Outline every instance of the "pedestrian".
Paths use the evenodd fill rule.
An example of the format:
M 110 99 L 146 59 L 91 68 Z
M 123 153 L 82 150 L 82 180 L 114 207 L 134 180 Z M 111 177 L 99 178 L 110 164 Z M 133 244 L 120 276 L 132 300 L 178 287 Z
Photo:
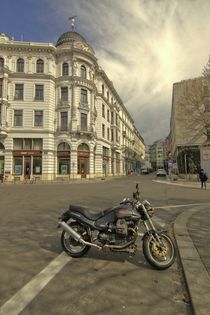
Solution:
M 206 182 L 208 179 L 208 178 L 206 174 L 202 168 L 199 172 L 199 176 L 201 184 L 201 189 L 205 188 L 206 190 Z

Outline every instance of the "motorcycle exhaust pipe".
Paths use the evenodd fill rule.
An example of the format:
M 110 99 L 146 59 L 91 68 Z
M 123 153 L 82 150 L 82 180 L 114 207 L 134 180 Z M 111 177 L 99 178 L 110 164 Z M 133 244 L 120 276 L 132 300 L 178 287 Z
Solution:
M 60 221 L 58 225 L 60 227 L 65 231 L 71 235 L 75 240 L 83 244 L 83 245 L 94 246 L 98 248 L 99 249 L 101 249 L 101 247 L 95 244 L 85 241 L 80 234 L 79 234 L 66 223 L 64 221 Z

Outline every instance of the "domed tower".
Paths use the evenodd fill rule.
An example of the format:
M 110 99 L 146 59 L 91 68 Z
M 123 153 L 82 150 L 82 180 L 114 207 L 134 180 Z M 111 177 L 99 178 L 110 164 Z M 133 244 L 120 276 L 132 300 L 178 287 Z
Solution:
M 97 68 L 97 63 L 94 50 L 80 34 L 74 31 L 69 31 L 62 34 L 58 39 L 56 45 L 56 78 L 56 109 L 57 113 L 56 124 L 57 125 L 56 140 L 57 148 L 61 141 L 65 140 L 70 145 L 71 153 L 71 168 L 75 167 L 80 175 L 93 173 L 90 167 L 91 163 L 90 156 L 94 149 L 95 145 L 95 118 L 96 114 L 95 103 L 96 97 L 95 72 Z M 58 159 L 62 160 L 62 157 L 60 152 Z M 62 164 L 58 160 L 58 165 Z M 74 161 L 73 156 L 77 157 Z

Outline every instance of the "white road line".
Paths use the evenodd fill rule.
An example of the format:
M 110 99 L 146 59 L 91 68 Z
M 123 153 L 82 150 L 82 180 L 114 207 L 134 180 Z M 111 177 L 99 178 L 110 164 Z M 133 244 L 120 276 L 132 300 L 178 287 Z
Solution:
M 154 208 L 161 209 L 171 208 L 182 207 L 197 206 L 210 205 L 210 203 L 197 203 L 193 204 L 188 204 L 176 205 L 160 206 L 154 206 Z
M 67 263 L 71 261 L 71 258 L 64 253 L 62 253 L 58 256 L 49 264 L 38 274 L 29 282 L 6 302 L 0 309 L 0 315 L 18 315 L 39 293 L 49 282 Z

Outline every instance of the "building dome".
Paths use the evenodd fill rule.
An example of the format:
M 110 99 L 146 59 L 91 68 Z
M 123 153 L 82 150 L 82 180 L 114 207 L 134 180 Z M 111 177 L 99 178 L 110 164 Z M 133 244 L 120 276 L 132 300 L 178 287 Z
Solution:
M 86 41 L 79 33 L 73 31 L 69 31 L 62 34 L 58 39 L 56 45 L 56 47 L 61 46 L 66 46 L 73 45 L 74 48 L 78 48 L 89 52 L 93 54 L 94 54 L 94 52 L 92 48 Z

